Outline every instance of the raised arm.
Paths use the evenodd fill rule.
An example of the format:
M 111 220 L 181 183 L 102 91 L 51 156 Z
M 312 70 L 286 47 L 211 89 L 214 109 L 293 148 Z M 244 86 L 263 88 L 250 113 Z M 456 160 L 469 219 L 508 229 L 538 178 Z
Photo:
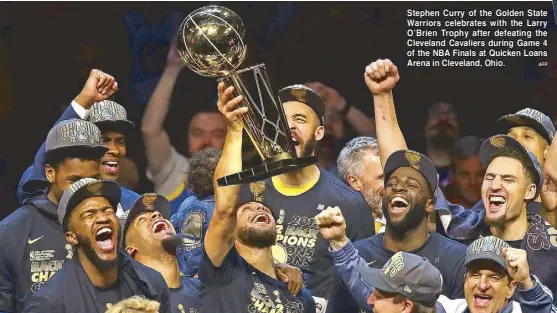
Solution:
M 161 171 L 166 161 L 170 158 L 171 152 L 171 143 L 168 135 L 163 126 L 169 107 L 176 81 L 183 67 L 175 43 L 174 39 L 168 55 L 167 64 L 157 85 L 147 105 L 143 118 L 141 128 L 145 146 L 149 172 L 154 176 Z
M 366 84 L 373 95 L 377 138 L 382 166 L 384 166 L 387 159 L 393 152 L 407 148 L 405 140 L 397 120 L 392 90 L 400 78 L 397 68 L 389 59 L 377 60 L 366 67 L 364 76 Z
M 228 130 L 224 145 L 222 154 L 215 170 L 214 179 L 215 209 L 205 236 L 204 245 L 206 253 L 214 266 L 220 267 L 224 259 L 235 243 L 235 230 L 237 222 L 237 214 L 240 185 L 236 185 L 223 187 L 219 186 L 217 182 L 218 178 L 242 171 L 242 135 L 243 125 L 239 115 L 248 112 L 248 107 L 238 108 L 237 106 L 243 99 L 242 95 L 232 99 L 233 87 L 229 87 L 224 91 L 224 84 L 220 83 L 218 87 L 218 92 L 219 98 L 217 104 L 219 111 L 225 115 L 228 121 Z

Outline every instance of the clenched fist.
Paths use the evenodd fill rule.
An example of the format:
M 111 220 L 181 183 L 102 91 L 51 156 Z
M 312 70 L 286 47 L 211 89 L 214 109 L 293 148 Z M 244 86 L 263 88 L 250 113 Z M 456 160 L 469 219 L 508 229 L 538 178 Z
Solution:
M 366 67 L 364 76 L 366 84 L 369 89 L 373 95 L 377 95 L 390 93 L 400 78 L 397 67 L 388 59 L 383 60 L 379 59 Z
M 106 100 L 118 91 L 118 83 L 116 82 L 114 77 L 99 70 L 93 69 L 90 74 L 82 90 L 75 100 L 78 103 L 86 109 L 89 109 L 94 103 Z
M 510 248 L 504 248 L 502 252 L 504 259 L 505 257 L 508 272 L 511 277 L 518 285 L 520 289 L 525 290 L 531 289 L 534 285 L 531 279 L 530 275 L 529 266 L 527 258 L 527 253 L 525 250 Z
M 341 211 L 338 207 L 328 207 L 315 217 L 315 221 L 318 227 L 321 234 L 329 243 L 332 249 L 336 251 L 340 249 L 346 245 L 349 241 L 346 235 L 346 223 Z

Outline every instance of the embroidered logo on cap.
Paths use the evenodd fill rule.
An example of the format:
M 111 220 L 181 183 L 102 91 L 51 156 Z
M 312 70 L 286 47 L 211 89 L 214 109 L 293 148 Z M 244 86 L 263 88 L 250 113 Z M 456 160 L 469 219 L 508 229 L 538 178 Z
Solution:
M 405 151 L 405 157 L 410 164 L 410 166 L 417 170 L 420 170 L 420 165 L 418 164 L 421 160 L 421 156 L 420 155 L 416 153 L 411 151 L 407 151 L 406 153 Z
M 295 88 L 290 91 L 291 95 L 301 102 L 307 102 L 307 90 Z
M 142 203 L 144 204 L 146 212 L 147 211 L 154 211 L 154 204 L 157 198 L 157 194 L 150 193 L 148 194 L 143 195 L 142 199 Z
M 404 267 L 404 261 L 402 253 L 399 252 L 394 255 L 391 258 L 388 263 L 384 266 L 383 271 L 386 276 L 390 276 L 393 277 L 399 273 Z
M 517 112 L 517 115 L 522 115 L 527 116 L 535 120 L 541 124 L 545 116 L 544 114 L 539 111 L 533 109 L 527 108 Z
M 490 140 L 491 145 L 495 147 L 500 148 L 504 147 L 506 144 L 506 138 L 502 136 L 493 136 L 495 137 L 491 137 Z

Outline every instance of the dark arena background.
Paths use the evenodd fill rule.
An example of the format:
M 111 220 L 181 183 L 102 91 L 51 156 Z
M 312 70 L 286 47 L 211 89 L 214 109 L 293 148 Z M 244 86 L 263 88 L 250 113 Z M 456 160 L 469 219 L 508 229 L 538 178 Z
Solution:
M 557 114 L 557 80 L 555 27 L 552 2 L 519 2 L 241 2 L 214 2 L 234 10 L 244 20 L 248 50 L 244 66 L 265 63 L 277 87 L 317 80 L 337 90 L 353 105 L 373 117 L 372 97 L 364 83 L 364 66 L 379 58 L 390 58 L 399 68 L 401 79 L 394 91 L 399 122 L 411 148 L 420 149 L 429 107 L 438 100 L 452 103 L 459 114 L 462 135 L 489 136 L 495 132 L 495 120 L 503 114 L 515 112 L 524 107 L 536 108 L 554 118 Z M 138 166 L 140 183 L 136 191 L 140 193 L 153 190 L 145 176 L 146 160 L 140 129 L 144 108 L 165 64 L 169 39 L 177 25 L 190 11 L 209 3 L 201 2 L 101 2 L 27 3 L 1 2 L 0 7 L 0 198 L 0 219 L 16 209 L 15 188 L 23 171 L 32 163 L 35 153 L 58 117 L 80 91 L 91 69 L 96 68 L 116 76 L 120 89 L 113 99 L 128 109 L 128 118 L 136 123 L 136 131 L 128 140 L 128 155 Z M 440 68 L 406 67 L 407 13 L 408 8 L 420 10 L 427 9 L 523 8 L 546 9 L 549 13 L 547 66 L 541 67 L 537 58 L 515 58 L 501 68 Z M 186 128 L 191 115 L 202 107 L 215 105 L 216 79 L 202 77 L 185 68 L 180 75 L 165 126 L 174 144 L 183 154 L 186 149 Z

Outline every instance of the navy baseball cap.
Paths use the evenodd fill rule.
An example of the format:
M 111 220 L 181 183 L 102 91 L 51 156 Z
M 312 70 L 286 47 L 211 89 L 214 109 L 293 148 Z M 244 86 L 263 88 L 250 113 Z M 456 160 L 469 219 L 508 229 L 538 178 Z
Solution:
M 171 217 L 171 207 L 169 202 L 166 197 L 155 193 L 146 193 L 141 196 L 135 203 L 131 209 L 124 214 L 128 214 L 125 219 L 125 223 L 123 229 L 123 238 L 122 243 L 124 246 L 127 231 L 129 227 L 135 218 L 139 215 L 146 212 L 153 212 L 157 211 L 161 214 L 163 218 L 170 221 Z
M 90 149 L 92 153 L 98 153 L 100 159 L 108 149 L 103 144 L 100 130 L 97 126 L 90 122 L 78 119 L 70 119 L 59 123 L 50 130 L 47 136 L 45 146 L 46 153 L 67 148 L 83 148 Z
M 384 168 L 384 180 L 385 185 L 393 172 L 397 169 L 403 167 L 410 167 L 416 170 L 422 174 L 428 183 L 434 197 L 435 198 L 437 194 L 438 180 L 438 175 L 436 167 L 430 159 L 421 153 L 411 150 L 400 150 L 391 154 L 386 161 Z
M 115 181 L 99 180 L 92 178 L 83 178 L 72 184 L 69 188 L 64 191 L 58 207 L 58 219 L 63 228 L 65 218 L 69 217 L 74 208 L 86 199 L 94 197 L 104 197 L 109 201 L 115 210 L 116 210 L 121 197 L 121 188 Z
M 509 248 L 510 246 L 503 240 L 497 237 L 493 236 L 488 236 L 477 239 L 470 244 L 467 249 L 465 260 L 465 267 L 469 267 L 467 266 L 474 261 L 479 260 L 489 260 L 494 262 L 498 264 L 507 270 L 506 262 L 502 252 L 503 248 Z
M 127 131 L 133 129 L 135 126 L 135 124 L 127 119 L 127 112 L 123 106 L 115 102 L 108 100 L 103 101 L 94 103 L 88 115 L 87 120 L 95 124 L 100 128 L 104 126 L 113 125 L 118 125 L 123 127 Z
M 317 114 L 319 118 L 322 126 L 324 123 L 325 105 L 322 98 L 312 89 L 304 85 L 298 84 L 285 87 L 279 91 L 279 98 L 282 104 L 283 103 L 291 101 L 295 101 L 303 103 L 307 105 L 313 109 Z
M 399 293 L 413 301 L 429 306 L 434 305 L 442 292 L 443 280 L 442 276 L 439 270 L 426 259 L 417 255 L 405 252 L 398 252 L 391 257 L 382 269 L 376 269 L 365 266 L 359 269 L 362 278 L 366 283 L 382 291 L 393 293 Z
M 497 124 L 501 127 L 501 131 L 506 133 L 511 128 L 517 126 L 527 126 L 532 128 L 538 132 L 550 145 L 556 132 L 555 126 L 552 121 L 548 116 L 537 110 L 529 108 L 526 108 L 513 114 L 504 115 L 504 116 L 498 119 Z
M 527 163 L 522 165 L 526 166 L 534 175 L 533 179 L 536 186 L 536 196 L 540 193 L 543 182 L 543 174 L 541 166 L 537 159 L 537 157 L 518 142 L 510 136 L 500 134 L 491 137 L 484 141 L 484 142 L 480 148 L 480 159 L 485 169 L 492 160 L 493 155 L 498 152 L 513 151 L 521 155 Z

